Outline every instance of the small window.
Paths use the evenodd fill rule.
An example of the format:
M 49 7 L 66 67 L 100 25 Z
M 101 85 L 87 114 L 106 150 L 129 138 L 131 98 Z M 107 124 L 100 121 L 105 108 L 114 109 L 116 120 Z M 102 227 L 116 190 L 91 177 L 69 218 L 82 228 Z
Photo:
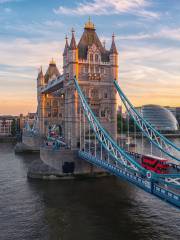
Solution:
M 50 101 L 47 101 L 46 103 L 46 107 L 50 107 Z
M 93 54 L 90 54 L 90 60 L 92 63 L 93 59 Z
M 57 107 L 58 105 L 58 101 L 57 100 L 53 100 L 53 107 Z
M 101 117 L 105 117 L 105 111 L 103 109 L 101 112 Z
M 108 95 L 106 91 L 104 94 L 104 98 L 107 99 L 108 97 Z
M 58 110 L 54 110 L 53 113 L 53 117 L 57 117 L 58 115 Z
M 95 56 L 95 62 L 98 62 L 99 61 L 99 57 L 97 53 Z

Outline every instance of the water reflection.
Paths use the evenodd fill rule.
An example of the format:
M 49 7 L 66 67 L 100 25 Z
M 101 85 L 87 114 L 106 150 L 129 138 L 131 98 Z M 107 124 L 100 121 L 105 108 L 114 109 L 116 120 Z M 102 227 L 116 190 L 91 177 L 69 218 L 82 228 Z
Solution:
M 80 180 L 58 181 L 28 180 L 26 177 L 27 168 L 32 161 L 39 158 L 38 154 L 30 155 L 14 155 L 12 145 L 8 144 L 0 144 L 0 182 L 1 186 L 0 195 L 0 207 L 1 211 L 0 218 L 0 239 L 6 240 L 7 239 L 43 239 L 54 240 L 58 239 L 69 240 L 76 239 L 81 240 L 96 240 L 140 239 L 180 239 L 180 234 L 178 227 L 180 222 L 179 217 L 179 210 L 151 195 L 121 180 L 111 177 L 99 179 Z

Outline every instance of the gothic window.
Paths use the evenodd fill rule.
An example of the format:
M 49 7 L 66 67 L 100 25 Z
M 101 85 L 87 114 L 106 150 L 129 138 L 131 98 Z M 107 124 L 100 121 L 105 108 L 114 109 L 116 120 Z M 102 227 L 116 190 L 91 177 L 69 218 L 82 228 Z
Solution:
M 59 117 L 62 118 L 62 113 L 59 113 Z
M 53 100 L 53 104 L 52 102 L 53 106 L 53 107 L 57 107 L 58 105 L 58 101 L 57 100 Z
M 93 62 L 93 54 L 90 54 L 90 61 Z
M 101 110 L 101 117 L 105 117 L 105 110 Z
M 51 117 L 51 112 L 49 110 L 47 113 L 47 117 Z
M 104 68 L 101 68 L 101 73 L 104 73 Z
M 104 97 L 106 100 L 108 96 L 107 92 L 104 92 Z
M 53 109 L 53 117 L 57 117 L 58 115 L 58 109 Z
M 46 103 L 46 107 L 50 107 L 50 101 L 47 101 Z
M 98 62 L 99 60 L 99 58 L 98 54 L 95 54 L 95 62 Z
M 93 73 L 94 73 L 94 69 L 92 65 L 90 68 L 90 72 Z
M 91 90 L 91 97 L 94 98 L 98 98 L 98 91 L 96 89 L 92 89 L 94 90 Z

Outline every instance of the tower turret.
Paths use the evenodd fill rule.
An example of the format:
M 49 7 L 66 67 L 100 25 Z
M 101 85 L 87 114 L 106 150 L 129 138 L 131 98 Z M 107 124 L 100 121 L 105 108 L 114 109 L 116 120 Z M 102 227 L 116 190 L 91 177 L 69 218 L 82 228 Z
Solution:
M 76 45 L 76 42 L 74 32 L 75 32 L 73 28 L 72 30 L 72 36 L 70 45 L 69 50 L 69 55 L 68 53 L 69 59 L 69 74 L 71 80 L 75 75 L 78 77 L 78 49 Z
M 38 104 L 37 109 L 39 120 L 39 124 L 38 122 L 39 126 L 40 134 L 44 133 L 43 132 L 43 125 L 44 109 L 43 111 L 44 107 L 44 97 L 42 93 L 41 94 L 41 89 L 45 84 L 45 78 L 43 73 L 42 66 L 41 66 L 38 74 L 37 81 L 37 98 Z
M 113 32 L 112 38 L 112 42 L 110 50 L 110 59 L 111 69 L 111 73 L 113 77 L 113 79 L 118 79 L 118 53 L 115 42 L 115 36 Z
M 38 74 L 37 81 L 37 86 L 38 88 L 44 85 L 44 76 L 42 68 L 42 66 L 41 66 Z
M 68 56 L 69 46 L 68 42 L 68 38 L 66 35 L 65 41 L 65 45 L 63 55 L 63 64 L 64 74 L 68 73 L 67 72 L 67 67 L 66 67 L 68 63 L 69 59 Z
M 72 36 L 70 46 L 70 50 L 76 50 L 77 46 L 76 47 L 76 42 L 74 33 L 75 33 L 74 29 L 72 29 Z

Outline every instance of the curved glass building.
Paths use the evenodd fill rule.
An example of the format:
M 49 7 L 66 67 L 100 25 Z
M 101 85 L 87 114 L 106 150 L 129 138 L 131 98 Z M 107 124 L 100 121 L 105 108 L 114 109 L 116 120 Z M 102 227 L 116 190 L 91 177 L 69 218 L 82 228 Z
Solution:
M 148 121 L 156 130 L 163 131 L 174 131 L 178 130 L 178 123 L 174 115 L 167 109 L 163 107 L 156 105 L 143 105 L 141 109 L 141 113 L 144 119 Z

